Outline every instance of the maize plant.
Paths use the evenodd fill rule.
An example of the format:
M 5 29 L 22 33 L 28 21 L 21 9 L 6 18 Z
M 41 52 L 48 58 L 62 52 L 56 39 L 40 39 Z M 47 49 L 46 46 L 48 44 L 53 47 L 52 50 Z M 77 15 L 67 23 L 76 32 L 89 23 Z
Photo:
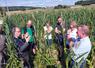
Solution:
M 6 68 L 21 68 L 22 65 L 18 63 L 22 63 L 17 59 L 13 45 L 14 45 L 11 39 L 10 31 L 13 26 L 15 25 L 21 28 L 25 26 L 27 21 L 30 19 L 33 21 L 33 25 L 35 26 L 36 34 L 36 38 L 38 43 L 37 46 L 37 50 L 36 55 L 34 59 L 34 68 L 46 68 L 48 64 L 49 65 L 53 65 L 58 68 L 61 68 L 61 64 L 59 63 L 58 62 L 58 53 L 56 44 L 54 43 L 49 47 L 44 43 L 45 41 L 43 38 L 43 27 L 46 22 L 46 21 L 50 20 L 53 28 L 54 26 L 55 28 L 56 21 L 57 23 L 57 18 L 58 16 L 62 16 L 63 19 L 66 23 L 66 27 L 68 30 L 70 22 L 72 19 L 76 21 L 78 25 L 82 24 L 86 24 L 89 25 L 90 29 L 90 38 L 93 44 L 93 47 L 89 56 L 87 60 L 87 62 L 86 66 L 89 68 L 95 68 L 95 62 L 94 64 L 95 60 L 95 9 L 89 8 L 83 8 L 79 9 L 61 9 L 53 10 L 55 9 L 50 10 L 46 10 L 44 11 L 38 10 L 37 12 L 37 10 L 30 13 L 23 14 L 25 13 L 18 14 L 16 13 L 12 15 L 6 17 L 5 25 L 3 26 L 5 26 L 5 30 L 7 39 L 7 47 L 9 58 L 8 62 L 7 63 Z M 68 62 L 70 61 L 68 58 L 68 53 L 66 52 L 65 51 L 66 55 L 65 59 L 66 63 L 66 68 L 70 67 L 68 66 Z M 66 51 L 66 48 L 63 49 Z M 53 31 L 53 35 L 54 37 L 54 33 Z M 65 40 L 64 41 L 65 43 Z

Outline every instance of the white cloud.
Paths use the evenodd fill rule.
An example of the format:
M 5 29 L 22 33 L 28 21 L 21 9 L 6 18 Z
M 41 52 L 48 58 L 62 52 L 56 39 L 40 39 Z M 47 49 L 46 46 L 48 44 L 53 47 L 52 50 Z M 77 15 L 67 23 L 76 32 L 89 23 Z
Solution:
M 66 5 L 74 4 L 75 1 L 78 1 L 76 0 L 0 0 L 0 5 L 4 5 L 13 6 L 54 6 L 59 4 Z

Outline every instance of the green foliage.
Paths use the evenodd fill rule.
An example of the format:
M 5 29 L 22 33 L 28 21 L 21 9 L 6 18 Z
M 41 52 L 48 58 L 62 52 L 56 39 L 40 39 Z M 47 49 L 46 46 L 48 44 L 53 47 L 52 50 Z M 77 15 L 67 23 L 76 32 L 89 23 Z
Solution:
M 20 59 L 18 57 L 16 53 L 15 45 L 12 40 L 12 36 L 10 32 L 8 23 L 4 23 L 4 26 L 6 35 L 6 39 L 7 43 L 6 41 L 7 51 L 6 52 L 9 58 L 7 62 L 6 68 L 22 68 L 22 64 Z M 7 18 L 6 17 L 6 19 L 7 19 Z
M 77 23 L 78 24 L 85 24 L 89 25 L 90 29 L 91 29 L 90 31 L 90 35 L 91 41 L 95 41 L 95 36 L 94 38 L 93 32 L 95 32 L 95 9 L 68 9 L 65 10 L 61 9 L 59 9 L 57 10 L 40 11 L 37 11 L 37 10 L 33 12 L 25 14 L 16 14 L 12 15 L 7 18 L 6 19 L 5 27 L 5 31 L 7 35 L 6 34 L 7 38 L 7 42 L 8 40 L 7 45 L 8 53 L 10 57 L 8 61 L 8 63 L 6 67 L 9 68 L 13 68 L 14 65 L 17 68 L 18 68 L 22 65 L 17 65 L 22 62 L 18 60 L 15 54 L 14 44 L 13 43 L 10 36 L 11 35 L 10 32 L 11 28 L 15 25 L 21 28 L 25 26 L 27 21 L 30 19 L 32 19 L 34 25 L 36 30 L 36 36 L 38 44 L 37 45 L 37 53 L 35 57 L 34 62 L 35 68 L 46 68 L 47 65 L 55 65 L 59 68 L 61 68 L 61 64 L 59 63 L 58 62 L 58 58 L 57 56 L 58 54 L 56 45 L 53 42 L 52 46 L 48 47 L 45 43 L 45 40 L 43 38 L 43 27 L 46 22 L 46 21 L 50 20 L 53 27 L 55 26 L 57 19 L 58 16 L 62 16 L 62 17 L 66 23 L 67 29 L 69 26 L 69 24 L 72 19 L 74 19 Z M 93 67 L 94 64 L 95 66 L 95 63 L 91 61 L 93 60 L 94 61 L 93 57 L 95 57 L 95 46 L 93 46 L 91 53 L 88 58 L 87 61 L 87 65 L 88 63 L 89 68 Z M 67 54 L 66 48 L 64 48 L 66 56 L 66 63 L 66 68 L 68 68 L 68 63 L 70 60 L 71 59 L 67 57 L 68 56 L 68 52 Z M 53 35 L 54 37 L 54 33 L 53 31 Z M 70 54 L 69 56 L 71 56 Z M 64 41 L 65 43 L 65 40 Z

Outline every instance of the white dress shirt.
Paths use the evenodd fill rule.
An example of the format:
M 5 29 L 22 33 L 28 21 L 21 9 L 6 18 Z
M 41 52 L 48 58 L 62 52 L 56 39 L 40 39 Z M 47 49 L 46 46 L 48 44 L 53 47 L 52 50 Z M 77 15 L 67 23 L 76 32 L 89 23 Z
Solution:
M 78 60 L 75 61 L 78 62 L 83 58 L 85 60 L 88 56 L 91 50 L 91 47 L 92 45 L 91 45 L 91 41 L 90 40 L 89 37 L 86 37 L 80 40 L 80 42 L 78 43 L 78 45 L 74 45 L 73 50 L 75 54 L 75 56 L 72 58 L 75 59 L 78 58 L 80 55 L 83 55 L 82 57 L 81 57 Z M 85 53 L 85 54 L 84 53 Z M 83 54 L 84 54 L 84 55 Z

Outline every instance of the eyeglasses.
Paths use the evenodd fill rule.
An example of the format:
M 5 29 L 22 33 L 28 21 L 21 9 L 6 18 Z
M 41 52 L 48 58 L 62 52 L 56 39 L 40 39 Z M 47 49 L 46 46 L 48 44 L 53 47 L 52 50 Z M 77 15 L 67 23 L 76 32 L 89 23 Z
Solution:
M 19 33 L 21 32 L 19 31 L 15 31 Z

